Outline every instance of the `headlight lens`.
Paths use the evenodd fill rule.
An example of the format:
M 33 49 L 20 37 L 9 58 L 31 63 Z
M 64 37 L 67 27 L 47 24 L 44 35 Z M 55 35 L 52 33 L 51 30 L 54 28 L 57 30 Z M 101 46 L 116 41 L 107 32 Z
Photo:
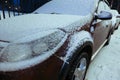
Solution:
M 65 33 L 61 31 L 56 31 L 58 32 L 55 32 L 49 35 L 37 40 L 32 43 L 33 47 L 32 48 L 33 53 L 34 51 L 33 55 L 37 55 L 43 53 L 41 52 L 46 52 L 51 50 L 57 46 L 63 38 L 65 35 Z
M 29 45 L 25 44 L 10 44 L 9 46 L 5 48 L 1 56 L 0 60 L 3 62 L 7 62 L 10 61 L 8 62 L 18 61 L 28 58 L 29 58 L 32 53 L 32 52 Z
M 0 61 L 3 62 L 9 62 L 20 61 L 26 59 L 31 58 L 35 56 L 39 55 L 45 52 L 47 52 L 55 48 L 61 41 L 64 37 L 65 35 L 65 33 L 59 30 L 55 30 L 54 32 L 50 33 L 50 34 L 45 36 L 41 38 L 35 39 L 35 40 L 33 39 L 32 41 L 23 43 L 14 43 L 7 46 L 0 54 L 1 54 L 0 57 Z

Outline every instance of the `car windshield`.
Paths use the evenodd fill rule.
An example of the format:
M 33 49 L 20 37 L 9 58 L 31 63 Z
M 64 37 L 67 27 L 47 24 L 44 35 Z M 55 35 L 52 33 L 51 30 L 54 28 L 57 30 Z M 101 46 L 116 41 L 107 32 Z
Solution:
M 93 12 L 94 8 L 95 0 L 53 0 L 47 3 L 41 7 L 39 8 L 35 11 L 33 12 L 40 13 L 48 13 L 49 15 L 49 13 L 64 14 L 80 15 L 84 15 L 82 16 L 87 15 L 92 12 Z

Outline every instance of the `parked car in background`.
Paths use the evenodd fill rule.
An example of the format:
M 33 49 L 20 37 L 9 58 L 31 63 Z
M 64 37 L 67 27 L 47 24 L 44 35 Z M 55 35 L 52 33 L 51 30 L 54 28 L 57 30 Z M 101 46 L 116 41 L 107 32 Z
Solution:
M 111 27 L 112 24 L 108 22 L 112 20 L 112 14 L 109 12 L 105 11 L 106 7 L 107 6 L 108 6 L 105 1 L 101 0 L 52 0 L 47 3 L 32 13 L 39 13 L 37 14 L 30 14 L 19 16 L 12 18 L 0 20 L 0 80 L 84 80 L 86 73 L 87 70 L 91 60 L 93 59 L 98 52 L 104 45 L 108 45 L 110 40 L 112 28 Z M 106 6 L 102 6 L 100 3 L 104 3 Z
M 117 17 L 119 21 L 119 26 L 120 24 L 120 14 L 118 14 Z
M 113 16 L 112 21 L 112 26 L 114 30 L 117 29 L 118 29 L 119 23 L 119 18 L 117 18 L 118 13 L 119 14 L 117 10 L 113 10 L 109 11 L 111 12 Z

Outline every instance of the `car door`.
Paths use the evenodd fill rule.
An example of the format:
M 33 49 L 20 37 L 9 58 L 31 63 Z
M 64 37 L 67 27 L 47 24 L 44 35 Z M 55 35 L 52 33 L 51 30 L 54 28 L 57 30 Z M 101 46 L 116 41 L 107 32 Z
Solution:
M 94 50 L 92 51 L 96 52 L 96 51 L 105 41 L 106 40 L 110 30 L 111 25 L 110 20 L 106 20 L 94 19 L 94 20 L 92 24 L 93 29 L 94 28 L 93 34 L 94 40 Z M 100 1 L 98 5 L 98 7 L 95 14 L 100 14 L 102 10 L 103 11 L 108 11 L 110 9 L 108 5 L 103 1 Z

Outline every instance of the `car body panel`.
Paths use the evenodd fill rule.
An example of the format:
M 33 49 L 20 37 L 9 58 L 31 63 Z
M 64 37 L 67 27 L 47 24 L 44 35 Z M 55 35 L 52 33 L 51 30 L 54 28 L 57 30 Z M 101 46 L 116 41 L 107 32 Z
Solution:
M 47 80 L 51 79 L 54 80 L 58 80 L 58 76 L 63 63 L 64 62 L 55 56 L 51 56 L 51 57 L 43 62 L 32 67 L 20 70 L 3 72 L 0 71 L 0 79 L 3 80 Z
M 100 46 L 107 38 L 107 37 L 109 34 L 111 27 L 110 25 L 106 24 L 106 22 L 105 21 L 101 21 L 99 22 L 98 22 L 93 25 L 94 27 L 93 35 L 94 39 L 94 49 L 93 47 L 94 51 L 93 50 L 94 54 L 96 51 Z

